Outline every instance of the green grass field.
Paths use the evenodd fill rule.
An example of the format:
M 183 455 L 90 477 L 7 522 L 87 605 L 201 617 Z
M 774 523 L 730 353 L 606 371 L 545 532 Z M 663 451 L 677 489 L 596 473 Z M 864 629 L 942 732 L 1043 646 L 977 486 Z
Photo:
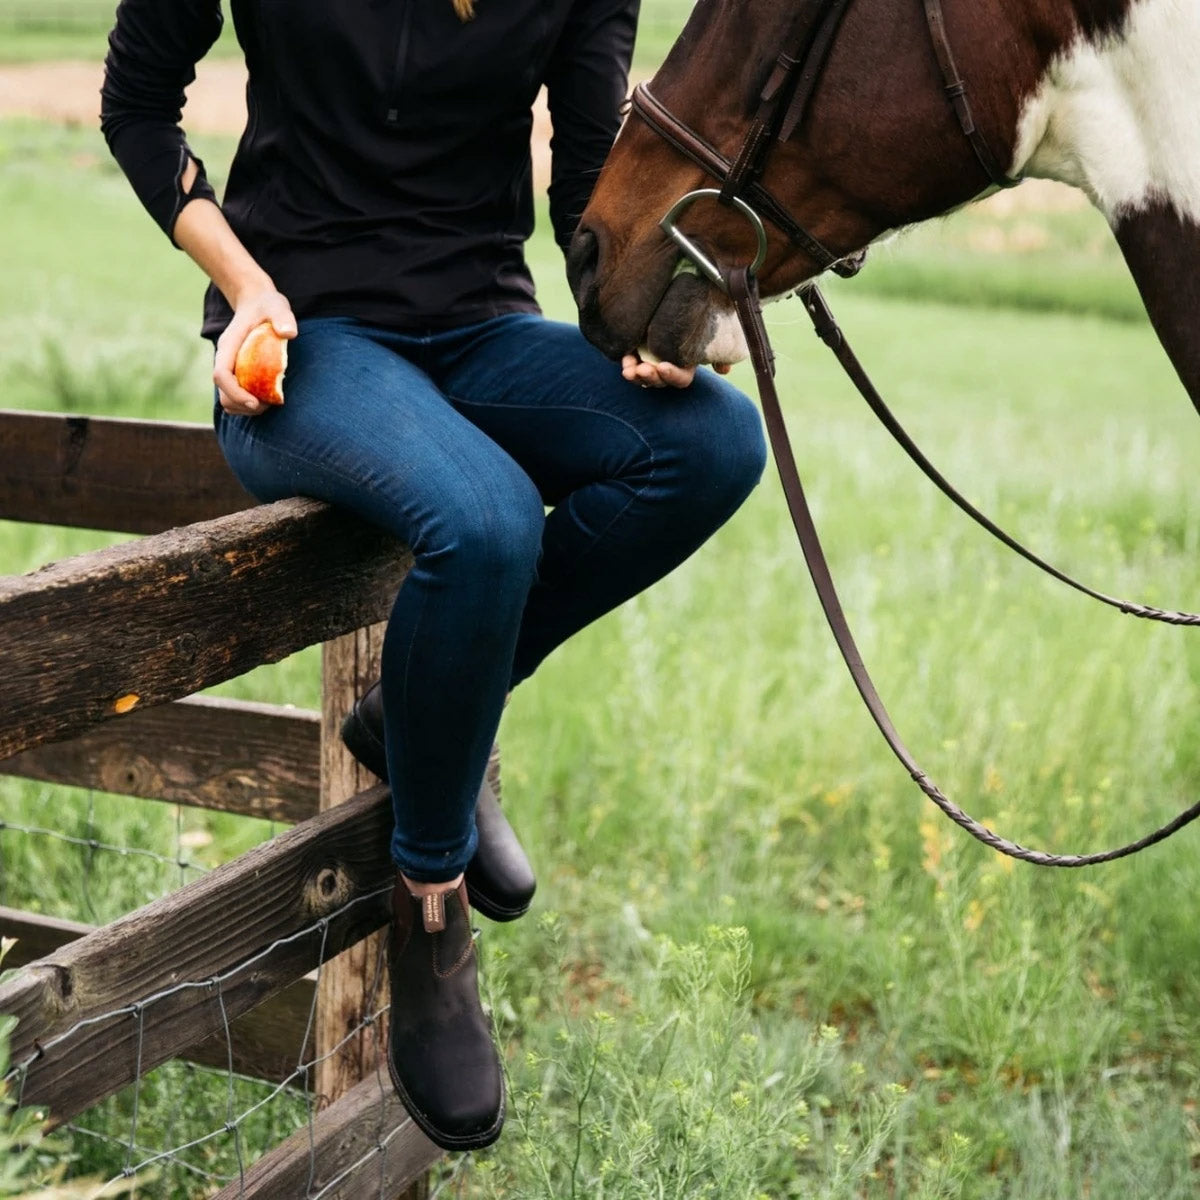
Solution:
M 1051 873 L 1008 863 L 973 843 L 928 807 L 873 731 L 824 628 L 771 473 L 740 515 L 676 575 L 579 636 L 514 696 L 502 732 L 506 802 L 539 871 L 541 890 L 530 918 L 482 934 L 488 986 L 512 1077 L 510 1125 L 496 1150 L 460 1166 L 442 1195 L 521 1198 L 608 1197 L 1034 1200 L 1182 1200 L 1197 1193 L 1200 985 L 1191 957 L 1200 929 L 1188 899 L 1200 885 L 1195 831 L 1137 858 L 1087 873 Z M 1007 835 L 1032 846 L 1082 851 L 1129 839 L 1193 801 L 1200 759 L 1195 723 L 1200 661 L 1193 634 L 1124 619 L 1046 581 L 956 515 L 877 429 L 793 303 L 768 310 L 781 382 L 807 484 L 851 621 L 902 733 L 946 792 Z M 1017 536 L 1100 588 L 1158 605 L 1197 607 L 1200 506 L 1194 487 L 1200 423 L 1147 326 L 1100 221 L 1088 212 L 1000 216 L 969 211 L 880 249 L 861 278 L 829 289 L 842 323 L 884 392 L 932 458 Z M 0 122 L 0 379 L 6 406 L 207 421 L 211 396 L 197 328 L 201 279 L 142 214 L 95 133 Z M 103 922 L 179 884 L 179 869 L 5 831 L 0 834 L 0 903 Z M 217 863 L 271 831 L 208 814 L 0 780 L 6 821 L 100 834 L 104 841 Z M 225 1085 L 173 1067 L 144 1093 L 139 1139 L 177 1144 L 224 1121 Z M 0 562 L 13 574 L 112 539 L 0 522 Z M 313 706 L 317 659 L 311 651 L 221 690 Z M 571 318 L 557 250 L 541 235 L 530 248 L 547 310 Z M 72 1171 L 104 1176 L 121 1171 L 122 1152 L 77 1134 Z M 195 1178 L 170 1167 L 142 1195 L 197 1196 Z M 118 1139 L 128 1132 L 127 1096 L 87 1119 Z M 288 1105 L 250 1134 L 254 1151 L 302 1118 Z M 232 143 L 217 138 L 196 146 L 212 166 L 227 161 Z

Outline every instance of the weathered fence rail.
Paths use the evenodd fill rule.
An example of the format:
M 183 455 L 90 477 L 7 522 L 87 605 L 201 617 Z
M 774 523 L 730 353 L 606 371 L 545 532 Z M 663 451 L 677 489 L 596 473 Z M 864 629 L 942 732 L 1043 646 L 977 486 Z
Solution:
M 0 579 L 0 624 L 8 706 L 0 717 L 0 758 L 45 742 L 76 735 L 135 708 L 178 699 L 385 616 L 410 563 L 406 553 L 384 534 L 310 500 L 287 500 L 54 563 L 25 577 Z
M 98 930 L 29 966 L 0 990 L 0 1010 L 20 1020 L 11 1040 L 14 1063 L 33 1058 L 22 1088 L 24 1102 L 47 1106 L 56 1120 L 67 1119 L 134 1081 L 139 1065 L 143 1072 L 176 1056 L 195 1042 L 222 1032 L 226 1024 L 387 921 L 386 889 L 390 883 L 387 849 L 391 807 L 381 786 L 294 828 L 155 903 Z
M 317 1118 L 312 1133 L 303 1129 L 262 1158 L 247 1172 L 245 1183 L 232 1184 L 221 1190 L 212 1200 L 232 1200 L 245 1194 L 302 1197 L 311 1189 L 325 1200 L 357 1200 L 366 1195 L 393 1195 L 428 1164 L 430 1144 L 418 1128 L 407 1119 L 387 1079 L 371 1077 L 356 1085 L 344 1098 Z M 310 1178 L 310 1143 L 317 1168 Z M 364 1158 L 369 1165 L 364 1171 Z
M 22 1097 L 64 1122 L 171 1057 L 184 1056 L 278 1082 L 293 1076 L 307 1036 L 319 1094 L 332 1102 L 306 1131 L 269 1152 L 228 1195 L 294 1199 L 312 1186 L 330 1196 L 391 1195 L 419 1181 L 439 1152 L 409 1123 L 378 1069 L 379 1036 L 370 1005 L 381 1006 L 378 930 L 388 919 L 390 808 L 386 792 L 346 754 L 336 733 L 341 714 L 378 668 L 380 626 L 412 561 L 395 540 L 315 502 L 297 499 L 256 507 L 230 476 L 205 426 L 0 412 L 0 518 L 147 534 L 142 539 L 62 560 L 25 575 L 0 577 L 0 667 L 7 690 L 0 716 L 0 773 L 295 823 L 293 828 L 175 892 L 100 929 L 0 908 L 0 932 L 18 937 L 19 974 L 0 987 L 0 1011 L 17 1015 L 11 1058 L 23 1066 Z M 322 642 L 322 713 L 191 695 L 317 642 Z
M 286 1082 L 295 1072 L 297 1053 L 313 1015 L 314 976 L 311 972 L 268 999 L 264 1003 L 230 1022 L 227 1036 L 219 1035 L 189 1047 L 180 1056 L 193 1063 L 223 1069 L 231 1063 L 236 1073 L 274 1083 Z M 6 968 L 22 967 L 48 957 L 63 947 L 95 931 L 92 926 L 0 907 L 0 930 L 17 942 L 5 960 Z
M 91 788 L 114 794 L 166 801 L 284 822 L 299 822 L 319 811 L 321 714 L 300 709 L 208 697 L 192 697 L 169 704 L 130 712 L 119 721 L 105 723 L 67 742 L 48 743 L 0 761 L 0 773 L 64 785 Z
M 218 517 L 255 506 L 256 501 L 243 490 L 226 466 L 209 427 L 191 423 L 159 422 L 0 410 L 0 459 L 6 466 L 0 478 L 0 518 L 144 534 Z

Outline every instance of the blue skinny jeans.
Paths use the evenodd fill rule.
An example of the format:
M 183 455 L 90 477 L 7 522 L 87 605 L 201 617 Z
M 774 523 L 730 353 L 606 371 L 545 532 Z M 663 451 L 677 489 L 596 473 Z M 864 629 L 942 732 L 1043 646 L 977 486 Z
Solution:
M 242 486 L 264 502 L 303 494 L 332 503 L 384 528 L 411 547 L 415 561 L 390 613 L 380 662 L 386 745 L 395 814 L 392 857 L 407 877 L 424 882 L 449 881 L 465 868 L 475 850 L 474 806 L 507 693 L 571 635 L 662 577 L 689 556 L 738 508 L 761 476 L 765 460 L 761 423 L 751 401 L 708 369 L 686 391 L 646 389 L 629 382 L 571 326 L 524 313 L 502 315 L 472 326 L 418 335 L 391 331 L 343 318 L 305 319 L 289 349 L 285 405 L 253 418 L 214 413 L 221 448 Z

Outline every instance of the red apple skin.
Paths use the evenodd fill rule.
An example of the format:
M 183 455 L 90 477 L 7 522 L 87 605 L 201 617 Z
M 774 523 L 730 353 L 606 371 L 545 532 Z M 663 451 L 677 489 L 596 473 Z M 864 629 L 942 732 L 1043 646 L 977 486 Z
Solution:
M 269 321 L 255 326 L 242 343 L 235 360 L 235 376 L 239 385 L 261 402 L 272 405 L 284 404 L 282 381 L 287 362 L 286 340 L 278 336 Z

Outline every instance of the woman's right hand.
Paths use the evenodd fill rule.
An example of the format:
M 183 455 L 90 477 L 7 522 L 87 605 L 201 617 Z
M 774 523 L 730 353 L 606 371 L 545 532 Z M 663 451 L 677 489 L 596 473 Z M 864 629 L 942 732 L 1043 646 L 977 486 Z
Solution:
M 217 341 L 213 379 L 218 390 L 220 407 L 230 415 L 253 416 L 261 414 L 270 406 L 261 402 L 239 385 L 233 373 L 237 354 L 250 331 L 264 321 L 269 321 L 277 335 L 288 340 L 297 335 L 297 323 L 287 299 L 272 287 L 238 298 L 233 317 Z

